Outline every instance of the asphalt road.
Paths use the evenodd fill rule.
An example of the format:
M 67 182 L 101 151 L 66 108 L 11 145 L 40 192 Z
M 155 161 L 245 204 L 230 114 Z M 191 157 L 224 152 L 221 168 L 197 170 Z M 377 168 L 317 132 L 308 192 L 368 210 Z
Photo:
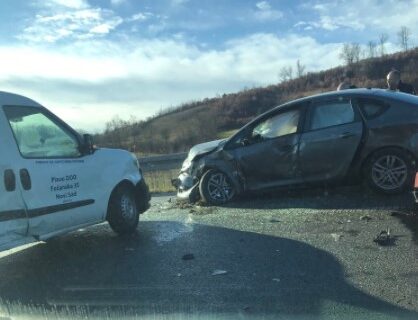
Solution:
M 204 319 L 418 319 L 418 219 L 411 214 L 411 198 L 407 196 L 379 197 L 355 186 L 329 192 L 321 189 L 247 197 L 224 208 L 179 205 L 173 196 L 159 196 L 153 198 L 151 209 L 141 217 L 138 233 L 129 237 L 117 237 L 105 223 L 18 251 L 1 253 L 0 261 L 0 319 L 37 318 L 75 318 Z M 378 246 L 372 239 L 389 226 L 393 240 L 386 246 Z

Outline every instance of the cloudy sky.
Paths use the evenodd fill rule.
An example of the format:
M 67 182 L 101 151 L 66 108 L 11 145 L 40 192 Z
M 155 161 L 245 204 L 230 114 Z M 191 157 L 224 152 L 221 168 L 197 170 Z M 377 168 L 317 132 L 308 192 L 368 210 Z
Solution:
M 281 67 L 295 64 L 298 58 L 310 72 L 342 64 L 338 57 L 342 42 L 356 42 L 366 45 L 369 40 L 377 41 L 379 34 L 386 32 L 389 36 L 388 51 L 398 50 L 396 34 L 402 24 L 412 30 L 412 44 L 418 44 L 418 18 L 418 0 L 354 0 L 342 1 L 320 0 L 313 1 L 281 0 L 258 1 L 246 0 L 13 0 L 1 0 L 0 5 L 0 90 L 24 94 L 43 104 L 75 127 L 93 131 L 102 129 L 105 123 L 117 115 L 125 120 L 132 116 L 142 119 L 152 115 L 162 109 L 185 102 L 240 90 L 246 87 L 261 86 L 279 82 L 278 74 Z

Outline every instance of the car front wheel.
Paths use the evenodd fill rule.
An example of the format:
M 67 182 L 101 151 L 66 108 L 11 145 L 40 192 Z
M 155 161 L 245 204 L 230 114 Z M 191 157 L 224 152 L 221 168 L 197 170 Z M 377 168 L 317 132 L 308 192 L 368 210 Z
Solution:
M 124 185 L 117 188 L 112 195 L 109 205 L 108 217 L 108 221 L 110 226 L 112 230 L 121 235 L 134 233 L 138 225 L 139 219 L 139 211 L 135 199 L 134 188 Z
M 206 203 L 212 205 L 222 205 L 232 200 L 235 195 L 234 187 L 231 181 L 228 176 L 224 173 L 220 171 L 211 169 L 207 171 L 202 177 L 199 184 L 199 189 L 202 200 Z
M 376 152 L 370 159 L 366 168 L 366 177 L 369 185 L 376 191 L 387 194 L 395 194 L 403 192 L 412 186 L 412 181 L 414 174 L 414 170 L 415 166 L 414 162 L 407 153 L 396 149 L 386 149 Z

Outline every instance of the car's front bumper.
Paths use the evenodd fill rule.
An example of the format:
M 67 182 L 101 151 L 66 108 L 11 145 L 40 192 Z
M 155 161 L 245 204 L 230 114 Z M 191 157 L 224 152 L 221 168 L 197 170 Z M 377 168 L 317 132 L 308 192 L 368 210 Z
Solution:
M 172 185 L 176 188 L 177 192 L 177 197 L 181 200 L 183 200 L 191 202 L 195 202 L 198 200 L 199 194 L 199 187 L 198 189 L 199 183 L 191 175 L 185 172 L 182 172 L 179 176 L 178 178 L 172 180 Z

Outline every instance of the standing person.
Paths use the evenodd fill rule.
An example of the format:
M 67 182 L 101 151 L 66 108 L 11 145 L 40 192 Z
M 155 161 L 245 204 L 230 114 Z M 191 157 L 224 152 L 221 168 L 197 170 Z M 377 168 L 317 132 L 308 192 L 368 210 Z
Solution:
M 415 95 L 416 93 L 415 89 L 414 88 L 411 84 L 409 84 L 402 82 L 401 77 L 401 73 L 397 70 L 393 70 L 388 73 L 387 78 L 388 89 L 390 90 L 402 92 Z

